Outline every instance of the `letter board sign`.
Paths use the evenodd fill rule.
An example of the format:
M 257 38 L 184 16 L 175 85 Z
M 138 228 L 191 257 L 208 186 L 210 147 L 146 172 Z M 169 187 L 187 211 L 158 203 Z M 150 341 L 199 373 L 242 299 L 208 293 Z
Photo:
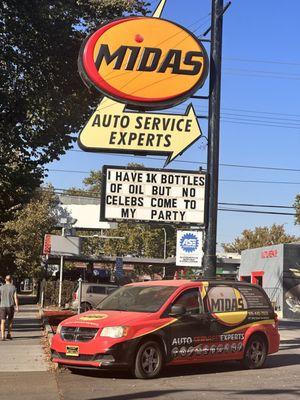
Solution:
M 103 169 L 101 201 L 101 220 L 114 221 L 145 221 L 159 223 L 163 223 L 204 225 L 205 221 L 205 203 L 206 173 L 175 170 L 149 169 L 139 169 L 126 167 L 110 166 L 104 166 Z

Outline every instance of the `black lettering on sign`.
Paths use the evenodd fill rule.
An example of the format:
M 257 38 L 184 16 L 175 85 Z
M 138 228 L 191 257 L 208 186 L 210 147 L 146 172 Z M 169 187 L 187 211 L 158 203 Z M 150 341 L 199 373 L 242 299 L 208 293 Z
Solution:
M 129 186 L 129 193 L 132 194 L 139 194 L 143 195 L 144 193 L 142 185 L 138 185 L 132 184 L 130 185 Z
M 109 48 L 107 44 L 102 44 L 100 47 L 95 63 L 97 70 L 99 70 L 101 64 L 104 58 L 107 65 L 111 64 L 114 60 L 116 60 L 115 62 L 114 69 L 120 69 L 122 65 L 128 46 L 120 46 L 115 52 L 111 54 Z
M 127 209 L 122 208 L 121 211 L 121 217 L 124 218 L 134 218 L 134 217 L 136 210 L 137 209 L 131 209 L 125 208 Z
M 185 197 L 194 197 L 196 196 L 196 192 L 195 188 L 183 188 L 182 191 L 182 196 Z
M 186 209 L 196 209 L 196 201 L 194 200 L 188 200 L 184 199 L 184 201 Z
M 152 189 L 152 193 L 153 195 L 168 196 L 170 195 L 171 188 L 170 186 L 164 187 L 166 186 L 153 186 Z
M 134 70 L 146 72 L 151 72 L 155 71 L 163 74 L 167 69 L 170 69 L 172 74 L 197 75 L 200 71 L 202 66 L 202 62 L 196 58 L 203 58 L 203 53 L 198 51 L 189 51 L 184 55 L 181 50 L 170 49 L 164 57 L 160 48 L 145 47 L 140 58 L 141 46 L 121 46 L 117 49 L 111 50 L 107 44 L 101 44 L 98 54 L 95 61 L 95 65 L 98 71 L 103 61 L 108 65 L 112 64 L 112 68 L 119 70 L 123 67 L 127 70 Z M 181 62 L 186 66 L 194 67 L 191 69 L 186 69 L 180 68 Z M 139 57 L 140 59 L 139 64 L 137 61 Z
M 122 189 L 122 184 L 118 184 L 112 183 L 110 185 L 110 191 L 113 193 L 119 193 Z
M 112 132 L 111 133 L 109 141 L 109 144 L 115 144 L 116 142 L 116 138 L 117 132 L 114 131 Z
M 158 174 L 151 173 L 147 173 L 146 177 L 147 183 L 157 183 L 156 179 L 157 175 Z

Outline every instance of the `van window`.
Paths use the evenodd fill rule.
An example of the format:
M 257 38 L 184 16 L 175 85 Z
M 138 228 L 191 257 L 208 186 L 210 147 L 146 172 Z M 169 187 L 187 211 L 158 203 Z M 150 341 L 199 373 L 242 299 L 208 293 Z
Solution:
M 246 286 L 238 285 L 237 287 L 239 291 L 242 295 L 245 300 L 247 307 L 247 309 L 260 308 L 270 308 L 270 305 L 267 296 L 261 290 L 254 286 Z
M 232 312 L 245 310 L 247 308 L 247 304 L 245 299 L 242 293 L 235 288 L 230 286 L 212 286 L 209 290 L 207 294 L 208 307 L 208 311 L 215 313 L 222 312 Z
M 198 314 L 203 311 L 202 303 L 200 303 L 199 290 L 197 289 L 189 289 L 183 293 L 174 301 L 173 305 L 181 305 L 185 307 L 187 312 L 187 314 Z
M 90 293 L 99 294 L 104 294 L 106 293 L 105 286 L 91 286 L 90 289 L 91 290 Z

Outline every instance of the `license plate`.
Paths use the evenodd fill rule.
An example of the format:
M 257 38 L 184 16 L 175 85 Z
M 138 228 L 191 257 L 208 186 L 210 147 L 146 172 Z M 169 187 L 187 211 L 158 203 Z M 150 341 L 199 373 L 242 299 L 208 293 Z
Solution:
M 66 346 L 66 356 L 71 356 L 78 357 L 79 355 L 79 347 L 77 346 Z

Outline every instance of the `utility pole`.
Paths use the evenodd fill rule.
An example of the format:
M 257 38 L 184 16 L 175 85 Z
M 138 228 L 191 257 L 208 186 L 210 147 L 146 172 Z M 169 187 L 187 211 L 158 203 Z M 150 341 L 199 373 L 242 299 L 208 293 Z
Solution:
M 217 223 L 218 195 L 219 167 L 219 142 L 220 120 L 220 105 L 221 83 L 222 40 L 223 4 L 223 0 L 212 0 L 211 25 L 211 40 L 210 63 L 209 106 L 208 146 L 207 165 L 207 169 L 209 177 L 208 216 L 208 224 L 206 230 L 206 237 L 204 249 L 203 266 L 203 274 L 205 278 L 214 278 L 216 275 L 216 245 Z

